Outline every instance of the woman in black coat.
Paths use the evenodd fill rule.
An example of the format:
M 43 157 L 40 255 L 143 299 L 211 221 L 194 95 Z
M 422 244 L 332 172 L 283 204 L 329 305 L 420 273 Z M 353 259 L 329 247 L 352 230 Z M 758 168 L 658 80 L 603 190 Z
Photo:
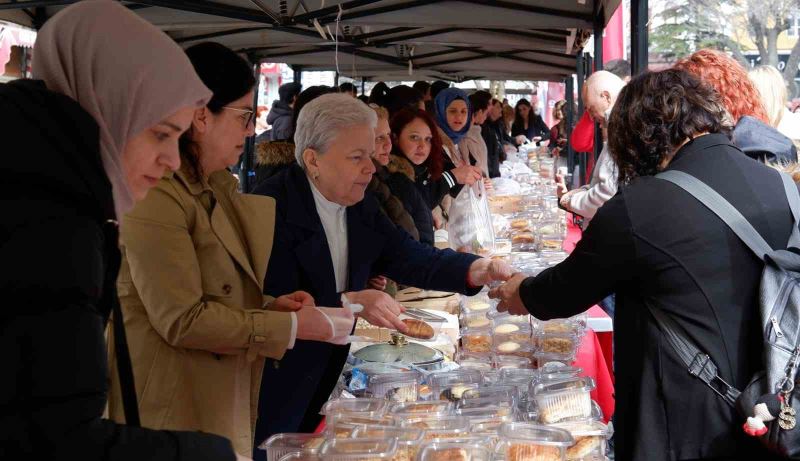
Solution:
M 258 186 L 255 192 L 276 199 L 275 239 L 265 282 L 265 293 L 271 295 L 303 289 L 310 292 L 319 306 L 340 306 L 343 293 L 353 303 L 361 304 L 365 309 L 359 315 L 374 325 L 403 330 L 397 316 L 403 309 L 385 293 L 366 289 L 370 276 L 381 274 L 399 283 L 416 287 L 474 295 L 487 282 L 510 276 L 510 268 L 501 262 L 447 250 L 441 250 L 415 241 L 403 230 L 393 225 L 381 211 L 374 197 L 365 192 L 375 168 L 370 156 L 374 149 L 375 112 L 369 107 L 344 94 L 323 95 L 305 107 L 301 113 L 295 138 L 298 146 L 298 163 Z M 319 410 L 329 397 L 342 371 L 350 347 L 299 341 L 280 361 L 270 361 L 264 366 L 256 438 L 262 441 L 276 432 L 312 432 L 320 422 Z M 264 457 L 264 450 L 256 450 L 254 458 Z
M 758 308 L 758 292 L 763 264 L 719 218 L 681 188 L 652 176 L 663 169 L 690 173 L 719 193 L 745 216 L 773 248 L 786 248 L 793 220 L 778 172 L 745 156 L 729 141 L 723 121 L 726 115 L 717 93 L 688 73 L 675 69 L 635 77 L 622 91 L 609 120 L 609 145 L 619 168 L 621 191 L 600 209 L 572 254 L 562 263 L 531 278 L 518 275 L 490 294 L 503 299 L 499 307 L 515 313 L 530 313 L 540 319 L 567 317 L 583 311 L 607 296 L 616 292 L 615 342 L 616 396 L 615 432 L 618 460 L 769 459 L 755 440 L 742 432 L 743 417 L 700 380 L 689 374 L 648 310 L 655 307 L 674 320 L 719 367 L 720 378 L 741 390 L 761 367 L 762 338 Z
M 0 166 L 0 202 L 4 219 L 0 220 L 0 289 L 4 295 L 0 321 L 0 411 L 0 459 L 163 460 L 235 460 L 230 441 L 211 434 L 140 429 L 132 381 L 125 407 L 127 427 L 104 419 L 109 373 L 104 335 L 111 311 L 122 327 L 116 291 L 119 262 L 117 219 L 168 171 L 179 167 L 178 138 L 189 126 L 194 112 L 211 94 L 196 75 L 186 55 L 170 38 L 116 2 L 83 2 L 58 12 L 40 31 L 35 48 L 34 75 L 43 81 L 22 80 L 0 85 L 0 136 L 4 141 L 4 159 Z M 117 352 L 126 350 L 124 334 L 117 345 Z

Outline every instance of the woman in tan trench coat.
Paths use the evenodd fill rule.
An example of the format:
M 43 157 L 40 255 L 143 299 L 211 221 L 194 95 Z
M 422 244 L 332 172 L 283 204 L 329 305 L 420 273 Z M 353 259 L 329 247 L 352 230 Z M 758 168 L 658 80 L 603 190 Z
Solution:
M 247 136 L 254 135 L 252 103 L 254 81 L 249 64 L 222 45 L 205 43 L 186 50 L 201 79 L 215 93 L 209 104 L 195 113 L 192 127 L 181 139 L 181 167 L 172 177 L 164 179 L 124 218 L 121 228 L 123 262 L 117 284 L 131 355 L 142 425 L 147 427 L 205 431 L 228 437 L 238 453 L 249 457 L 252 452 L 257 403 L 264 358 L 280 359 L 297 338 L 324 341 L 338 340 L 324 316 L 334 317 L 336 329 L 349 334 L 354 318 L 344 309 L 313 308 L 314 300 L 307 293 L 299 292 L 273 299 L 261 294 L 273 241 L 275 203 L 271 198 L 237 193 L 238 182 L 226 168 L 237 160 Z M 108 416 L 122 422 L 124 415 L 117 373 L 113 373 Z

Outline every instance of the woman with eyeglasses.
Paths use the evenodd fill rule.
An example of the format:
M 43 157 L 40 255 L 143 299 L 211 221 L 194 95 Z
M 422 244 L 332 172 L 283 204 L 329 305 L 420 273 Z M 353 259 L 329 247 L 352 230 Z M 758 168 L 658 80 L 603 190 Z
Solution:
M 122 266 L 117 283 L 130 348 L 142 426 L 208 432 L 228 437 L 237 453 L 251 457 L 260 384 L 265 357 L 280 359 L 296 340 L 336 341 L 334 328 L 350 333 L 354 320 L 346 309 L 315 308 L 312 296 L 304 292 L 294 292 L 275 299 L 263 296 L 263 286 L 272 247 L 275 219 L 275 200 L 260 196 L 238 194 L 236 180 L 226 168 L 237 161 L 247 137 L 254 135 L 254 79 L 250 65 L 232 51 L 219 44 L 203 43 L 185 50 L 198 75 L 214 95 L 206 105 L 196 110 L 190 127 L 180 140 L 181 167 L 171 177 L 165 178 L 124 218 L 121 228 Z M 109 404 L 110 417 L 121 422 L 124 414 L 118 379 L 112 375 L 112 394 Z

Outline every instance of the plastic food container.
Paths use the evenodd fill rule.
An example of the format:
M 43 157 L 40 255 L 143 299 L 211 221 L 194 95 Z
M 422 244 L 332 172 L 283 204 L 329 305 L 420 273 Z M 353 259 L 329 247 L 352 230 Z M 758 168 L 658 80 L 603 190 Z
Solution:
M 460 407 L 466 402 L 473 399 L 483 399 L 492 398 L 501 401 L 507 401 L 516 402 L 519 397 L 519 393 L 517 387 L 512 385 L 494 385 L 492 386 L 482 387 L 465 391 L 457 405 Z
M 574 354 L 567 354 L 549 353 L 541 351 L 536 351 L 533 356 L 533 367 L 539 369 L 549 366 L 558 365 L 567 366 L 571 366 L 575 359 Z
M 293 452 L 281 457 L 279 461 L 320 461 L 320 458 L 317 452 L 312 453 L 304 450 L 300 452 Z M 267 461 L 272 461 L 269 457 Z
M 356 429 L 353 434 L 353 438 L 361 438 L 382 439 L 395 438 L 397 441 L 397 448 L 392 461 L 415 461 L 417 457 L 419 450 L 424 441 L 423 435 L 423 431 L 417 429 L 393 427 L 386 427 L 375 426 Z
M 432 374 L 428 379 L 434 399 L 456 401 L 460 399 L 464 391 L 480 387 L 483 382 L 483 375 L 479 370 L 471 369 L 461 369 L 456 371 L 439 373 Z
M 390 408 L 390 413 L 397 419 L 411 417 L 429 416 L 431 417 L 444 416 L 450 414 L 453 408 L 453 403 L 446 401 L 431 401 L 427 402 L 410 402 L 396 405 Z
M 591 456 L 606 456 L 607 442 L 611 434 L 608 426 L 600 422 L 589 420 L 555 424 L 552 426 L 569 431 L 576 444 L 566 449 L 566 459 L 570 461 L 574 460 L 579 461 Z
M 426 445 L 422 449 L 419 456 L 419 461 L 491 461 L 492 454 L 489 448 L 479 443 L 473 443 L 465 441 L 456 441 L 452 442 L 437 442 Z
M 477 437 L 486 441 L 493 447 L 499 442 L 499 430 L 503 423 L 493 422 L 483 422 L 481 423 L 473 424 L 470 429 L 470 432 L 473 437 Z
M 473 398 L 465 399 L 463 398 L 456 403 L 455 414 L 459 415 L 458 410 L 462 410 L 500 407 L 511 408 L 515 407 L 515 401 L 511 398 L 504 396 L 496 395 L 482 398 Z
M 367 395 L 376 398 L 386 399 L 390 402 L 413 402 L 419 400 L 419 388 L 421 377 L 419 373 L 415 372 L 400 372 L 396 373 L 383 373 L 370 376 L 367 387 Z
M 456 415 L 466 418 L 469 420 L 471 426 L 477 423 L 503 423 L 516 421 L 516 411 L 515 407 L 507 403 L 499 405 L 494 406 L 472 407 L 474 408 L 466 407 L 455 410 Z
M 494 335 L 492 349 L 494 354 L 499 355 L 511 355 L 525 358 L 532 359 L 534 350 L 533 344 L 530 338 L 523 339 L 516 336 L 506 335 Z
M 466 328 L 461 331 L 461 349 L 468 352 L 479 353 L 490 353 L 492 346 L 492 339 L 491 330 L 488 328 L 481 328 L 477 329 L 471 328 Z
M 502 324 L 509 323 L 530 328 L 532 317 L 529 315 L 513 315 L 503 312 L 492 311 L 486 315 L 492 320 L 492 325 L 496 327 Z
M 578 347 L 580 339 L 573 333 L 547 333 L 543 331 L 537 331 L 534 335 L 534 341 L 537 351 L 548 353 L 570 355 L 574 356 Z
M 494 367 L 499 370 L 510 368 L 513 369 L 527 369 L 532 368 L 532 361 L 530 358 L 506 355 L 499 355 L 495 354 L 492 358 Z
M 533 321 L 533 328 L 538 332 L 542 332 L 552 334 L 567 334 L 582 335 L 584 329 L 579 322 L 571 319 L 561 319 L 546 321 L 535 319 Z
M 268 461 L 278 461 L 283 457 L 289 454 L 303 452 L 307 454 L 314 454 L 318 453 L 319 449 L 325 441 L 325 436 L 318 434 L 288 433 L 282 433 L 274 435 L 265 441 L 259 448 L 265 450 Z
M 412 428 L 426 431 L 462 429 L 469 429 L 469 419 L 459 416 L 429 416 L 431 415 L 405 419 L 400 422 L 400 426 L 404 428 Z
M 388 402 L 384 399 L 372 398 L 344 399 L 333 399 L 325 403 L 320 414 L 324 415 L 343 414 L 351 414 L 370 417 L 383 415 L 388 407 Z
M 535 385 L 544 382 L 548 382 L 579 377 L 583 370 L 579 367 L 567 366 L 561 363 L 550 363 L 536 370 L 536 371 L 531 382 L 530 389 L 532 391 Z
M 455 360 L 462 368 L 475 369 L 485 371 L 492 369 L 493 367 L 492 356 L 488 353 L 474 353 L 461 350 L 455 355 Z
M 463 316 L 461 323 L 462 327 L 475 328 L 487 328 L 491 326 L 492 322 L 487 316 L 485 312 L 478 312 L 476 313 L 471 313 Z
M 390 415 L 386 415 L 379 417 L 368 417 L 350 414 L 336 414 L 326 417 L 326 429 L 325 427 L 326 436 L 330 438 L 345 438 L 349 437 L 353 430 L 358 427 L 366 425 L 395 425 L 395 421 Z
M 565 460 L 566 449 L 575 444 L 569 432 L 563 429 L 548 427 L 530 423 L 508 423 L 501 426 L 500 431 L 500 441 L 495 452 L 506 461 L 558 461 Z
M 564 380 L 542 383 L 535 385 L 531 397 L 537 405 L 540 421 L 550 424 L 573 418 L 590 418 L 592 411 L 592 401 L 589 393 L 596 387 L 592 378 L 573 378 Z
M 396 454 L 397 442 L 396 438 L 388 438 L 378 439 L 375 438 L 371 439 L 335 439 L 326 441 L 320 451 L 320 456 L 323 461 L 353 461 L 392 460 Z
M 502 336 L 515 340 L 522 341 L 530 340 L 532 333 L 530 326 L 524 323 L 517 323 L 510 321 L 503 321 L 499 322 L 495 319 L 492 329 L 492 332 L 495 337 Z

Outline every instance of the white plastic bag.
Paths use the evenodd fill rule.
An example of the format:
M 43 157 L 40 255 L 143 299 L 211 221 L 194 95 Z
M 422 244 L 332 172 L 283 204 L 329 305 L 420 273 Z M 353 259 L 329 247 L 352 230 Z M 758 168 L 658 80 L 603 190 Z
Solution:
M 465 186 L 452 203 L 449 210 L 448 232 L 450 246 L 457 251 L 471 253 L 483 256 L 490 256 L 495 251 L 495 240 L 491 216 L 483 183 L 479 181 L 472 186 Z

